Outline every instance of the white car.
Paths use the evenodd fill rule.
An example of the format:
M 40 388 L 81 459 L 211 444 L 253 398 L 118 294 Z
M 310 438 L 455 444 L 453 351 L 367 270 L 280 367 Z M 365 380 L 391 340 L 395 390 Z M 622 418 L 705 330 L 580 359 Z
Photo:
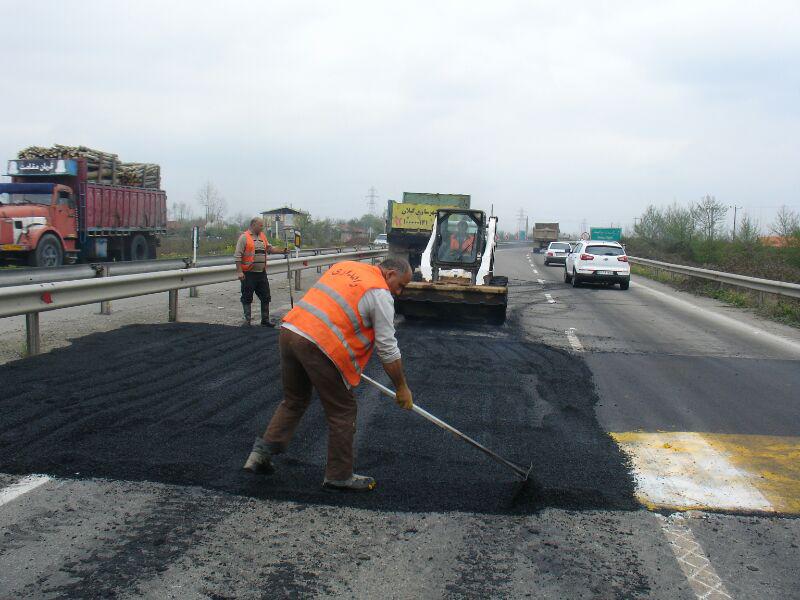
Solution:
M 583 283 L 592 283 L 619 284 L 621 290 L 628 290 L 630 282 L 630 266 L 624 247 L 617 242 L 609 241 L 603 241 L 581 240 L 566 258 L 564 276 L 565 283 L 572 283 L 573 287 L 578 287 Z
M 374 245 L 381 246 L 388 246 L 387 234 L 385 233 L 380 233 L 375 239 L 373 243 Z
M 545 252 L 544 264 L 546 266 L 552 263 L 565 264 L 566 257 L 570 251 L 571 247 L 570 242 L 551 242 Z

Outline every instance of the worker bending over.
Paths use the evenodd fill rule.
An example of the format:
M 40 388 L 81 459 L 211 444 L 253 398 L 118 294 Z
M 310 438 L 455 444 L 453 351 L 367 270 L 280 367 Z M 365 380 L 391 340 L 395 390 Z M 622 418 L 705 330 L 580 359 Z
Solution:
M 318 392 L 328 425 L 328 446 L 327 463 L 323 487 L 330 490 L 369 491 L 377 485 L 374 478 L 353 473 L 353 443 L 356 425 L 357 405 L 353 392 L 375 348 L 386 372 L 394 384 L 399 405 L 408 411 L 413 407 L 412 394 L 406 382 L 395 334 L 393 296 L 398 296 L 411 279 L 411 269 L 407 261 L 400 259 L 387 259 L 378 266 L 348 261 L 333 265 L 283 319 L 279 342 L 284 396 L 262 437 L 257 439 L 243 469 L 257 473 L 272 473 L 271 456 L 285 451 L 311 400 L 312 386 Z
M 250 222 L 249 229 L 242 234 L 237 242 L 234 254 L 238 278 L 241 282 L 241 301 L 243 308 L 243 326 L 250 326 L 252 314 L 251 308 L 254 292 L 261 301 L 261 326 L 274 327 L 274 323 L 269 318 L 269 304 L 271 299 L 268 279 L 266 274 L 267 254 L 287 254 L 288 250 L 271 247 L 263 231 L 264 223 L 261 218 L 253 218 Z

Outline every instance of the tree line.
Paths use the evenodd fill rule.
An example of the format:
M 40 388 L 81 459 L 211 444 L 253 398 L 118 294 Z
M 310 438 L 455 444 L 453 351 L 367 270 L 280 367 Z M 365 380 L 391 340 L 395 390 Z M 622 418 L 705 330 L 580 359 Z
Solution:
M 782 280 L 800 281 L 800 214 L 782 205 L 773 221 L 766 226 L 772 236 L 769 240 L 763 236 L 761 224 L 745 213 L 737 214 L 732 228 L 728 227 L 731 208 L 712 196 L 706 196 L 699 201 L 687 205 L 675 203 L 666 207 L 649 206 L 637 220 L 630 235 L 625 238 L 630 254 L 707 266 L 723 270 Z

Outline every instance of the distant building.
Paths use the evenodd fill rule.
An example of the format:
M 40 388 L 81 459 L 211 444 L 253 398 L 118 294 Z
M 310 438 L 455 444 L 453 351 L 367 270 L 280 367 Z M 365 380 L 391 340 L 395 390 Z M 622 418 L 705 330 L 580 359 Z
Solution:
M 272 235 L 282 239 L 284 229 L 295 229 L 298 225 L 299 217 L 307 217 L 308 213 L 289 207 L 283 207 L 261 212 L 265 225 L 265 229 L 271 232 Z
M 764 236 L 759 239 L 762 245 L 770 247 L 785 247 L 789 245 L 789 241 L 786 237 L 778 236 Z
M 369 241 L 367 231 L 362 228 L 345 224 L 339 225 L 340 242 L 344 244 L 348 244 L 365 243 Z

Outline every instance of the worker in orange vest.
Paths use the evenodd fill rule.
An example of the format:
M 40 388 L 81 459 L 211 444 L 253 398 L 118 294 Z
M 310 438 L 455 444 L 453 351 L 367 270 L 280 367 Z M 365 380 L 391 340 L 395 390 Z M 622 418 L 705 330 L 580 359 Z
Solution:
M 323 486 L 326 490 L 367 492 L 376 487 L 375 479 L 353 473 L 353 442 L 356 426 L 357 406 L 353 391 L 360 381 L 362 373 L 375 349 L 396 390 L 397 404 L 409 411 L 413 406 L 412 394 L 406 382 L 394 327 L 394 301 L 411 279 L 411 269 L 407 261 L 400 259 L 387 259 L 377 266 L 349 261 L 334 264 L 283 319 L 279 341 L 284 396 L 262 437 L 256 440 L 243 469 L 256 473 L 274 472 L 271 456 L 285 451 L 312 398 L 312 386 L 318 392 L 328 423 L 328 454 Z
M 243 326 L 251 326 L 253 294 L 257 295 L 261 302 L 261 326 L 272 327 L 276 324 L 269 319 L 269 305 L 271 298 L 268 278 L 266 274 L 267 254 L 287 254 L 287 249 L 276 248 L 270 245 L 263 231 L 265 222 L 259 218 L 253 218 L 250 222 L 249 229 L 240 236 L 237 242 L 234 254 L 238 278 L 241 282 L 241 301 L 243 308 Z
M 451 260 L 460 261 L 464 255 L 470 256 L 473 252 L 473 247 L 475 239 L 475 234 L 471 235 L 467 233 L 468 229 L 468 223 L 466 219 L 462 219 L 457 226 L 457 231 L 451 234 L 450 241 Z

